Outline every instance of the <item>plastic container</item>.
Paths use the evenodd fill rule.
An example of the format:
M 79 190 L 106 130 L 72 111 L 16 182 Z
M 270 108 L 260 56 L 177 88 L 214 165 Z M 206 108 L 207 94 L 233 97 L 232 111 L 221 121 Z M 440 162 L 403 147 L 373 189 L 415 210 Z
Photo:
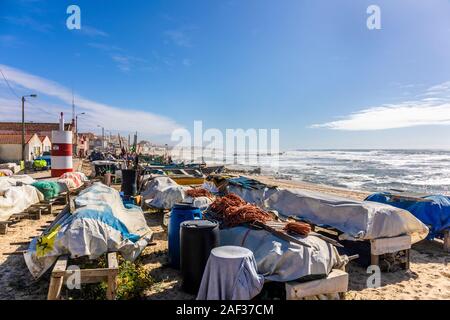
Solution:
M 180 266 L 183 279 L 182 287 L 185 292 L 196 295 L 200 286 L 205 267 L 212 249 L 219 246 L 219 227 L 217 221 L 207 220 L 192 220 L 181 223 L 180 230 Z
M 121 190 L 124 194 L 125 197 L 130 196 L 135 196 L 137 193 L 137 179 L 136 170 L 132 169 L 122 169 L 122 175 Z
M 189 204 L 176 204 L 172 207 L 168 228 L 168 239 L 169 259 L 170 265 L 174 268 L 179 269 L 180 265 L 180 224 L 185 221 L 191 220 L 202 219 L 202 214 L 200 209 Z

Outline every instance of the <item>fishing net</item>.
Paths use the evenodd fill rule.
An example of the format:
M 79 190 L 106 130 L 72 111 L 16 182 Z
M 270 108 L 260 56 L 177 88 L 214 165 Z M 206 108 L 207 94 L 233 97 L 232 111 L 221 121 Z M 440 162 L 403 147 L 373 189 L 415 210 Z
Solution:
M 211 199 L 213 198 L 213 196 L 208 190 L 201 188 L 198 188 L 194 189 L 190 189 L 186 191 L 186 196 L 189 196 L 193 198 L 204 197 Z
M 259 222 L 264 223 L 272 219 L 271 215 L 258 207 L 254 205 L 246 203 L 243 199 L 236 195 L 231 193 L 223 197 L 217 198 L 211 205 L 209 209 L 218 215 L 218 218 L 221 218 L 226 226 L 231 227 L 246 223 Z
M 309 224 L 301 222 L 290 222 L 288 223 L 287 223 L 283 229 L 283 230 L 299 235 L 303 236 L 307 236 L 311 231 L 311 227 Z
M 49 200 L 54 198 L 58 196 L 61 191 L 61 187 L 60 186 L 57 182 L 51 181 L 37 181 L 39 182 L 35 182 L 31 185 L 33 186 L 39 190 L 44 196 L 45 200 Z

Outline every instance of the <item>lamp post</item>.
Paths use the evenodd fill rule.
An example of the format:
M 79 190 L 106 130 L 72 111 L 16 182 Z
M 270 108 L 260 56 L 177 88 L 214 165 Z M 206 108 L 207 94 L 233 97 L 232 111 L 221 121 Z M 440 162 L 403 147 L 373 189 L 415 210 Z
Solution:
M 78 153 L 78 116 L 84 115 L 87 113 L 83 112 L 78 114 L 77 114 L 75 118 L 75 155 L 79 154 Z
M 28 95 L 22 96 L 21 100 L 22 102 L 22 160 L 25 165 L 25 115 L 24 111 L 25 99 L 27 97 L 31 97 L 35 98 L 38 96 L 35 94 L 32 94 Z

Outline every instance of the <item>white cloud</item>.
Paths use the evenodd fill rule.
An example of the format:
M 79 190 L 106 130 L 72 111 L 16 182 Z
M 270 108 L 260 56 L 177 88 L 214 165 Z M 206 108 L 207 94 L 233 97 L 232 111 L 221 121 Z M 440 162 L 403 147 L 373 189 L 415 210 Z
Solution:
M 173 120 L 169 118 L 148 112 L 134 109 L 112 106 L 87 99 L 81 96 L 75 95 L 75 101 L 77 109 L 77 113 L 86 112 L 86 116 L 83 117 L 83 123 L 90 126 L 83 129 L 97 130 L 96 126 L 101 125 L 110 130 L 130 132 L 138 131 L 138 133 L 148 136 L 165 135 L 170 135 L 172 131 L 181 127 Z M 41 119 L 44 117 L 51 122 L 56 121 L 60 111 L 70 112 L 70 106 L 72 102 L 72 94 L 71 90 L 53 81 L 45 79 L 5 65 L 0 65 L 0 68 L 13 86 L 17 89 L 21 88 L 38 94 L 38 99 L 32 100 L 32 104 L 37 108 L 30 107 L 27 112 L 30 116 L 34 114 Z M 17 107 L 17 101 L 4 99 L 0 101 L 0 118 L 4 119 L 11 118 L 11 114 L 12 108 Z M 38 100 L 41 95 L 55 98 L 64 103 L 64 106 L 56 105 L 44 105 Z M 51 113 L 56 115 L 54 119 L 49 119 Z M 45 110 L 47 114 L 43 115 L 41 110 Z
M 103 37 L 107 37 L 110 35 L 104 31 L 101 30 L 87 25 L 82 25 L 80 29 L 78 31 L 83 34 L 90 37 L 99 37 L 97 36 Z
M 450 97 L 442 96 L 450 91 L 450 82 L 446 82 L 439 85 L 433 86 L 426 90 L 425 95 L 427 98 L 411 101 L 406 101 L 395 104 L 386 104 L 361 110 L 344 117 L 341 119 L 321 124 L 315 124 L 310 127 L 315 128 L 323 128 L 336 130 L 355 131 L 380 130 L 402 128 L 426 125 L 450 125 Z
M 16 37 L 17 36 L 5 34 L 7 35 L 0 35 L 0 45 L 3 46 L 12 48 L 16 48 L 22 45 L 24 43 Z
M 173 43 L 178 46 L 183 47 L 190 47 L 192 46 L 190 37 L 187 35 L 185 31 L 179 30 L 168 30 L 164 32 L 164 35 Z
M 46 33 L 50 32 L 53 28 L 50 24 L 40 22 L 40 21 L 36 20 L 30 16 L 15 17 L 11 16 L 4 17 L 4 19 L 10 23 L 19 26 L 24 27 L 28 27 L 36 31 Z

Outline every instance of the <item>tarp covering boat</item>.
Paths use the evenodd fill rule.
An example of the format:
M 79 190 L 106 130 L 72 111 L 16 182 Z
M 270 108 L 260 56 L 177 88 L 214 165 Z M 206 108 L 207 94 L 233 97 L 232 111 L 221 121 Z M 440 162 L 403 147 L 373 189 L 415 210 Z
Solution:
M 14 214 L 22 212 L 32 205 L 38 203 L 42 200 L 44 200 L 44 195 L 34 187 L 29 185 L 23 185 L 21 186 L 9 186 L 6 188 L 0 188 L 0 221 L 6 221 Z
M 334 246 L 314 236 L 298 238 L 312 247 L 311 248 L 281 239 L 267 231 L 263 230 L 256 230 L 241 226 L 224 229 L 220 229 L 220 244 L 223 246 L 228 245 L 241 246 L 247 248 L 253 252 L 258 266 L 258 273 L 264 276 L 265 280 L 277 281 L 281 282 L 294 280 L 307 277 L 325 277 L 330 273 L 333 268 L 342 268 L 348 261 L 340 256 Z
M 94 185 L 82 191 L 75 201 L 76 211 L 72 214 L 67 210 L 58 216 L 58 217 L 42 235 L 33 239 L 24 255 L 25 261 L 30 272 L 36 278 L 40 277 L 56 261 L 59 256 L 68 254 L 73 258 L 84 256 L 94 259 L 109 251 L 119 251 L 124 259 L 131 261 L 138 257 L 151 239 L 152 235 L 146 223 L 142 210 L 135 206 L 124 206 L 122 202 L 118 191 L 96 182 Z
M 69 190 L 77 189 L 81 187 L 88 179 L 84 173 L 80 172 L 66 172 L 58 178 L 58 182 L 63 183 L 66 185 Z
M 31 176 L 27 175 L 14 175 L 12 176 L 4 177 L 0 177 L 0 190 L 5 190 L 9 188 L 10 186 L 14 186 L 24 184 L 30 185 L 36 181 Z
M 21 170 L 20 165 L 18 165 L 15 163 L 3 163 L 1 164 L 0 165 L 0 170 L 2 169 L 6 169 L 11 170 L 13 174 L 15 174 L 19 172 Z
M 368 240 L 380 238 L 396 237 L 402 235 L 410 235 L 412 243 L 422 240 L 428 235 L 428 228 L 408 211 L 388 205 L 369 201 L 357 201 L 321 193 L 315 192 L 305 191 L 297 189 L 280 189 L 265 200 L 266 207 L 277 211 L 284 216 L 296 216 L 306 220 L 317 225 L 323 225 L 336 228 L 345 234 L 340 236 L 343 238 L 357 240 Z
M 442 195 L 432 195 L 423 197 L 423 199 L 428 201 L 417 201 L 404 199 L 396 200 L 392 199 L 391 193 L 386 192 L 384 193 L 376 193 L 371 195 L 366 198 L 367 201 L 373 201 L 388 204 L 395 207 L 407 210 L 426 225 L 430 228 L 430 232 L 427 237 L 427 239 L 431 240 L 437 236 L 442 236 L 442 231 L 450 228 L 450 197 Z

